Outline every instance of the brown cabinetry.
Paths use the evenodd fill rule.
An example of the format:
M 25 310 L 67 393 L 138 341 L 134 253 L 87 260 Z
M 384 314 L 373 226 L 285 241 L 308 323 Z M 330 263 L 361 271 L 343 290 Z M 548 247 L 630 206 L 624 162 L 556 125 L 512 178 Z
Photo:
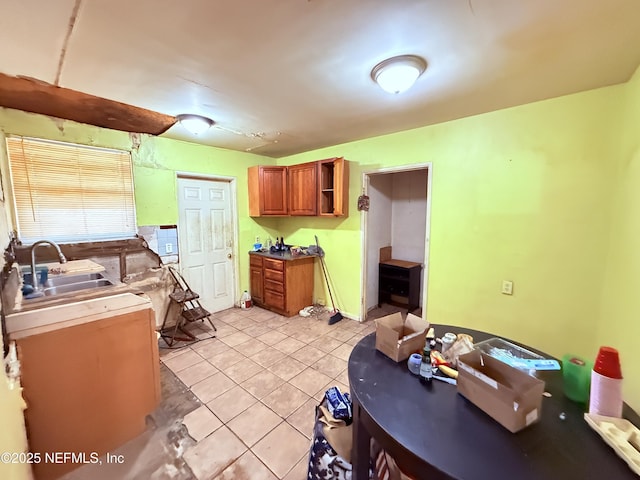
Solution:
M 314 257 L 292 257 L 288 255 L 282 259 L 269 257 L 258 253 L 250 253 L 251 287 L 251 294 L 253 302 L 257 305 L 287 316 L 294 316 L 303 308 L 312 304 L 313 298 Z
M 264 304 L 263 272 L 263 257 L 256 255 L 250 255 L 250 294 L 254 303 L 259 304 Z
M 347 215 L 348 199 L 348 172 L 347 161 L 341 157 L 319 161 L 319 183 L 318 214 L 321 216 L 342 216 Z
M 160 399 L 158 344 L 155 328 L 155 316 L 151 308 L 117 314 L 101 319 L 16 339 L 22 370 L 23 394 L 28 407 L 24 412 L 31 453 L 39 453 L 44 459 L 45 453 L 68 452 L 85 453 L 88 462 L 92 452 L 97 452 L 104 462 L 104 455 L 145 431 L 145 417 L 155 409 Z M 56 478 L 80 465 L 73 462 L 55 463 L 43 462 L 33 465 L 35 477 L 39 479 Z
M 256 166 L 248 168 L 249 212 L 250 216 L 282 216 L 288 214 L 287 171 L 287 167 L 269 166 Z
M 288 166 L 289 214 L 293 216 L 317 216 L 318 208 L 317 194 L 318 190 L 318 162 L 312 162 L 303 164 Z
M 348 163 L 342 156 L 318 161 L 282 167 L 255 166 L 248 169 L 249 213 L 251 217 L 268 216 L 347 216 L 348 196 Z

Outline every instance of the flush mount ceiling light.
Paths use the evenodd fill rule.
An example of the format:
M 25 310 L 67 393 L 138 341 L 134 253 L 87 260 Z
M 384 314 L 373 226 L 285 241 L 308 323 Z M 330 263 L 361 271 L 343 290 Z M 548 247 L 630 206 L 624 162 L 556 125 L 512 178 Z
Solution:
M 422 73 L 426 70 L 427 62 L 421 57 L 414 55 L 401 55 L 384 60 L 376 65 L 371 72 L 372 79 L 385 91 L 395 94 L 404 92 L 411 87 Z
M 177 121 L 186 129 L 194 135 L 198 135 L 203 133 L 211 127 L 214 123 L 214 121 L 206 117 L 194 114 L 180 114 L 176 116 Z

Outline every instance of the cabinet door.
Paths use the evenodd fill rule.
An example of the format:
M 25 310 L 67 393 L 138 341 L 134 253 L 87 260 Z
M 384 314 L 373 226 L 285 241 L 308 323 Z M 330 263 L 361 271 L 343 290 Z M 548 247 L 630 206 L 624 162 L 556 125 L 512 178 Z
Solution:
M 145 417 L 155 409 L 160 399 L 160 383 L 158 345 L 155 329 L 155 315 L 150 308 L 22 338 L 17 341 L 22 369 L 22 379 L 25 400 L 28 406 L 25 415 L 31 452 L 85 452 L 88 460 L 90 452 L 104 453 L 111 451 L 145 431 Z M 43 462 L 33 465 L 35 478 L 56 478 L 77 467 L 77 463 Z
M 249 215 L 253 217 L 267 216 L 271 215 L 276 216 L 288 215 L 287 176 L 287 167 L 259 166 L 252 166 L 248 170 Z
M 318 162 L 312 162 L 303 164 L 288 166 L 288 173 L 289 205 L 289 215 L 303 216 L 307 215 L 314 216 L 317 214 L 317 192 L 318 188 L 317 177 Z
M 343 216 L 347 215 L 348 199 L 348 162 L 341 157 L 319 161 L 319 182 L 320 186 L 318 196 L 319 216 Z
M 262 268 L 253 266 L 251 266 L 250 271 L 250 281 L 251 297 L 254 302 L 262 303 L 264 302 L 263 281 Z
M 260 167 L 260 188 L 261 206 L 260 213 L 263 215 L 287 215 L 288 211 L 287 202 L 287 167 Z
M 263 271 L 263 258 L 258 255 L 251 254 L 249 255 L 250 265 L 250 292 L 253 302 L 264 303 Z

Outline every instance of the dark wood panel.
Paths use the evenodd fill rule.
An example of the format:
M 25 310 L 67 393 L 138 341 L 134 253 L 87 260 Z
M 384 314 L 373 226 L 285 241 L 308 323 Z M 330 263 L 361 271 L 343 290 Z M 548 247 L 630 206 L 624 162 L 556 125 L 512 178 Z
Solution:
M 42 114 L 86 124 L 122 131 L 160 135 L 176 123 L 176 118 L 172 116 L 68 89 L 49 84 L 35 79 L 16 77 L 0 74 L 0 106 L 36 113 Z

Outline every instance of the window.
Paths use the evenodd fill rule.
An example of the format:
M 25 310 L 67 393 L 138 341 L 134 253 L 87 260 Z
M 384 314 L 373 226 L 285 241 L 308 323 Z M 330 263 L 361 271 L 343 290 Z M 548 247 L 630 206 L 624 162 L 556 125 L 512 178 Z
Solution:
M 22 137 L 7 137 L 7 145 L 14 202 L 14 218 L 19 239 L 24 243 L 31 243 L 43 239 L 63 242 L 123 238 L 135 236 L 136 230 L 131 159 L 130 152 Z

